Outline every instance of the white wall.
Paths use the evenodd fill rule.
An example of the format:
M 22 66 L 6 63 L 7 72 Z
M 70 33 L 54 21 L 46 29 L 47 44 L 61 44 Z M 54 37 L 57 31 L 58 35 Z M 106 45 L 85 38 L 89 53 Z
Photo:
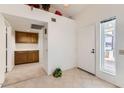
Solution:
M 44 68 L 47 68 L 48 74 L 51 74 L 54 69 L 59 66 L 59 68 L 60 66 L 63 70 L 72 68 L 76 66 L 76 59 L 75 61 L 76 53 L 76 48 L 75 50 L 76 44 L 75 45 L 76 41 L 75 43 L 76 38 L 75 21 L 67 18 L 65 17 L 59 16 L 52 13 L 47 12 L 42 10 L 37 9 L 33 9 L 33 11 L 31 11 L 30 7 L 25 5 L 0 5 L 0 12 L 2 13 L 6 13 L 6 14 L 18 16 L 22 17 L 36 20 L 49 23 L 48 24 L 48 59 L 47 66 Z M 51 20 L 52 17 L 57 19 L 57 23 L 51 22 Z
M 6 63 L 6 25 L 5 25 L 3 16 L 0 14 L 0 87 L 4 81 L 5 75 L 6 65 L 5 67 Z
M 12 70 L 14 66 L 14 56 L 15 42 L 15 34 L 13 29 L 7 20 L 5 20 L 6 25 L 7 29 L 7 70 L 8 72 Z M 11 40 L 11 41 L 10 42 L 10 40 Z
M 55 24 L 54 22 L 50 24 L 49 25 L 48 31 L 49 29 L 48 36 L 48 62 L 49 70 L 49 74 L 52 73 L 55 68 L 58 67 L 62 68 L 62 70 L 70 69 L 71 68 L 76 67 L 76 34 L 75 23 L 67 20 L 63 20 L 63 18 L 57 18 L 57 22 Z
M 48 68 L 46 68 L 48 65 L 48 32 L 46 35 L 44 31 L 43 38 L 43 68 L 46 69 L 44 70 L 48 72 Z M 44 30 L 45 32 L 45 29 Z
M 124 5 L 91 5 L 90 7 L 86 9 L 86 10 L 75 17 L 78 27 L 78 31 L 85 26 L 92 24 L 96 25 L 96 68 L 97 66 L 96 71 L 96 75 L 101 78 L 108 81 L 113 83 L 121 87 L 124 87 L 124 68 L 123 70 L 124 66 L 124 55 L 119 55 L 119 51 L 120 49 L 124 50 L 124 42 L 123 44 L 124 36 L 124 25 L 123 27 L 124 23 L 124 15 L 123 11 Z M 100 21 L 108 18 L 112 17 L 115 16 L 117 17 L 117 30 L 116 34 L 117 32 L 116 43 L 116 52 L 117 52 L 116 56 L 117 70 L 117 74 L 116 76 L 112 76 L 104 73 L 99 70 L 99 62 L 100 64 L 99 60 L 100 56 L 99 52 L 100 38 L 100 34 L 99 25 Z

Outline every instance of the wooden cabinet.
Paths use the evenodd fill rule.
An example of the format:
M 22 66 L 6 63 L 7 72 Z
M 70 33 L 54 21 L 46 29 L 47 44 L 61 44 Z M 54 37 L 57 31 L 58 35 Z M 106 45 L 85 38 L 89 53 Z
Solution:
M 24 32 L 22 32 L 16 31 L 15 34 L 16 43 L 38 43 L 38 36 L 39 38 L 38 33 Z
M 27 61 L 27 53 L 25 52 L 24 52 L 19 51 L 15 52 L 15 65 L 20 64 L 26 63 Z
M 38 62 L 39 60 L 39 55 L 38 51 L 28 51 L 27 60 L 30 62 Z
M 21 64 L 32 63 L 39 62 L 39 51 L 37 50 L 33 50 L 35 51 L 15 51 L 15 65 Z

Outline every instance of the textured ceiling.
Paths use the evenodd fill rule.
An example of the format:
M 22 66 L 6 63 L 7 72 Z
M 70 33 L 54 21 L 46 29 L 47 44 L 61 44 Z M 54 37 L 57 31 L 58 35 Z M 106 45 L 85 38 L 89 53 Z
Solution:
M 83 4 L 69 4 L 68 6 L 64 6 L 64 4 L 51 4 L 51 9 L 52 7 L 51 11 L 60 10 L 64 16 L 68 17 L 72 17 L 72 18 L 79 13 L 83 11 L 86 7 L 87 6 L 89 5 Z

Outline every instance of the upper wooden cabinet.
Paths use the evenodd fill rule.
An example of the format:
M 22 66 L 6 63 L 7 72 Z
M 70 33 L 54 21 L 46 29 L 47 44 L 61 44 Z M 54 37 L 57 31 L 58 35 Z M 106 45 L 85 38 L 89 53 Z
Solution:
M 15 39 L 16 43 L 38 43 L 38 37 L 39 39 L 38 33 L 24 32 L 16 31 L 15 36 L 16 41 Z

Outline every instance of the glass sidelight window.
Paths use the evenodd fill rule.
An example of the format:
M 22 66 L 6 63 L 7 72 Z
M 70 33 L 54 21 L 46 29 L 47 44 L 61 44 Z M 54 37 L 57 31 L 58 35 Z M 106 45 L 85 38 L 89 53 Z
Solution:
M 101 21 L 100 27 L 101 33 L 101 48 L 100 46 L 101 54 L 101 58 L 100 58 L 101 60 L 100 65 L 101 71 L 105 72 L 109 74 L 115 75 L 116 73 L 116 68 L 115 53 L 115 39 L 116 25 L 116 19 L 114 16 L 113 18 L 109 18 L 111 19 Z

